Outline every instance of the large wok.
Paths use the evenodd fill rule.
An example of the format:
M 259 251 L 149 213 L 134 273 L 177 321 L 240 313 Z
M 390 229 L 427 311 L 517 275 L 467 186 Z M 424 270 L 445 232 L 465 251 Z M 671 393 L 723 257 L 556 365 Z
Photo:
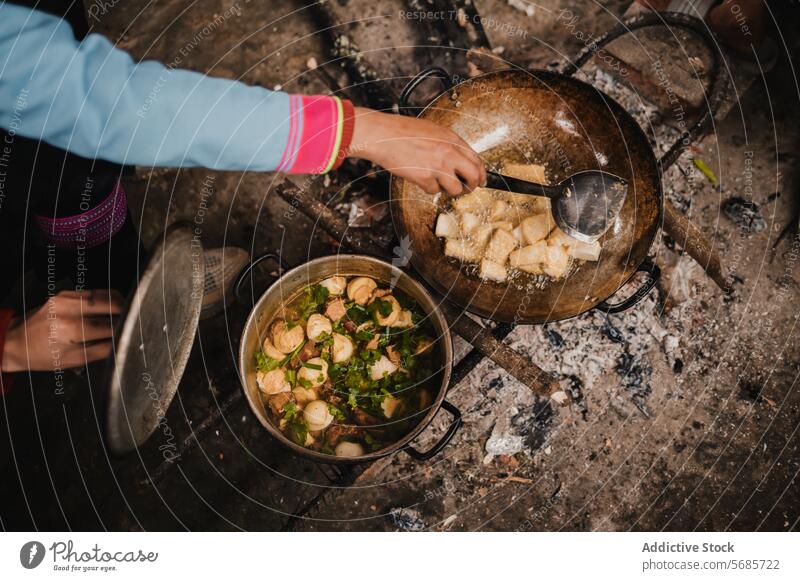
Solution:
M 500 284 L 482 281 L 466 267 L 443 254 L 443 242 L 434 235 L 435 216 L 449 203 L 444 195 L 432 196 L 405 180 L 395 179 L 392 184 L 392 217 L 400 240 L 407 237 L 411 245 L 411 262 L 420 275 L 451 301 L 480 316 L 508 322 L 537 324 L 572 317 L 596 307 L 613 313 L 630 307 L 645 296 L 658 280 L 658 268 L 646 257 L 661 222 L 662 194 L 658 163 L 644 133 L 631 116 L 615 101 L 593 87 L 574 78 L 547 71 L 504 70 L 488 73 L 450 86 L 447 71 L 433 67 L 414 78 L 403 93 L 400 104 L 406 107 L 409 96 L 426 77 L 437 76 L 447 89 L 425 107 L 418 116 L 451 128 L 482 156 L 490 167 L 507 162 L 544 164 L 552 184 L 578 171 L 596 169 L 611 172 L 627 180 L 631 186 L 621 213 L 601 240 L 602 250 L 599 261 L 582 263 L 568 278 L 533 285 L 531 280 Z M 638 271 L 646 272 L 642 286 L 627 299 L 610 304 L 606 301 Z

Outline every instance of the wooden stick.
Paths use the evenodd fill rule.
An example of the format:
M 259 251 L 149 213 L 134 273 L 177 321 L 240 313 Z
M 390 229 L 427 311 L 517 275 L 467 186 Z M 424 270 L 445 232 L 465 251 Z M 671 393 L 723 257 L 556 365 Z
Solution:
M 730 295 L 732 283 L 731 279 L 727 276 L 727 269 L 723 268 L 721 260 L 718 253 L 706 236 L 684 215 L 674 207 L 672 203 L 665 201 L 664 208 L 663 230 L 693 258 L 703 267 L 707 274 L 723 292 Z

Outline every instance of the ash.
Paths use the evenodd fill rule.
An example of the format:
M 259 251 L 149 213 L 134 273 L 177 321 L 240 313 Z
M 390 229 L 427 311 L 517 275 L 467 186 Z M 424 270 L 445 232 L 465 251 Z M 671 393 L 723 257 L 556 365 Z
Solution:
M 675 310 L 672 315 L 658 317 L 660 309 L 656 292 L 633 310 L 623 314 L 608 315 L 594 310 L 578 318 L 537 327 L 529 327 L 515 331 L 513 347 L 529 355 L 544 369 L 563 379 L 577 406 L 582 407 L 584 393 L 595 388 L 602 377 L 612 371 L 617 375 L 618 397 L 628 397 L 644 415 L 650 416 L 647 401 L 651 392 L 650 381 L 653 369 L 652 352 L 657 351 L 673 369 L 682 367 L 679 310 Z
M 411 508 L 395 508 L 390 511 L 389 515 L 393 524 L 398 530 L 405 531 L 421 531 L 425 529 L 425 524 L 418 510 Z
M 650 417 L 652 413 L 648 401 L 652 392 L 651 385 L 654 364 L 660 360 L 678 374 L 683 369 L 683 349 L 689 346 L 681 345 L 682 323 L 681 308 L 662 315 L 658 293 L 653 294 L 631 311 L 623 314 L 611 315 L 593 311 L 575 319 L 539 326 L 520 327 L 511 335 L 513 348 L 528 356 L 544 369 L 562 380 L 562 384 L 572 397 L 572 409 L 586 419 L 589 414 L 585 396 L 598 389 L 604 389 L 613 406 L 625 409 L 632 403 L 643 416 Z M 496 456 L 523 453 L 530 455 L 541 449 L 549 453 L 547 442 L 555 414 L 550 403 L 534 396 L 512 378 L 484 376 L 487 388 L 482 389 L 488 401 L 495 399 L 496 390 L 504 381 L 509 383 L 503 394 L 507 408 L 498 414 L 485 447 L 484 463 L 488 463 Z

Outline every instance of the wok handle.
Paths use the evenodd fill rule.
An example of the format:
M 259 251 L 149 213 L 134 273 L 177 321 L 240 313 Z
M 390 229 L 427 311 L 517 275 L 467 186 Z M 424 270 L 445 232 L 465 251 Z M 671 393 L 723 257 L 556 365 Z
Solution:
M 617 303 L 610 304 L 606 301 L 599 303 L 595 308 L 608 314 L 613 314 L 623 312 L 631 308 L 643 300 L 657 283 L 660 277 L 660 268 L 647 256 L 637 269 L 637 272 L 644 272 L 647 276 L 646 280 L 636 292 L 627 298 Z
M 240 304 L 247 305 L 241 295 L 245 280 L 252 280 L 251 275 L 254 268 L 259 264 L 267 259 L 271 259 L 278 263 L 280 267 L 281 274 L 290 268 L 290 267 L 280 255 L 268 252 L 258 256 L 242 269 L 237 276 L 234 285 L 234 296 Z
M 399 97 L 398 102 L 401 113 L 410 114 L 409 110 L 409 100 L 414 91 L 419 87 L 419 85 L 429 78 L 434 76 L 438 78 L 442 85 L 444 91 L 448 91 L 452 86 L 451 74 L 443 68 L 436 66 L 432 66 L 421 71 L 409 81 L 402 91 Z
M 445 399 L 440 406 L 453 416 L 453 421 L 442 438 L 432 447 L 428 451 L 421 452 L 408 445 L 403 448 L 407 454 L 417 461 L 424 461 L 428 460 L 443 450 L 452 439 L 463 423 L 461 411 Z
M 543 196 L 551 199 L 555 199 L 561 196 L 563 189 L 561 186 L 548 186 L 507 176 L 491 171 L 487 171 L 487 182 L 485 187 L 502 191 L 514 193 L 538 196 Z
M 671 26 L 690 31 L 699 36 L 710 51 L 712 62 L 710 78 L 706 101 L 708 105 L 704 110 L 699 120 L 674 142 L 658 161 L 662 173 L 673 164 L 690 143 L 698 137 L 716 115 L 724 98 L 724 85 L 722 77 L 721 56 L 716 38 L 703 20 L 687 14 L 668 12 L 653 12 L 635 16 L 619 23 L 598 38 L 561 71 L 565 75 L 572 76 L 606 45 L 620 37 L 642 28 L 661 26 Z

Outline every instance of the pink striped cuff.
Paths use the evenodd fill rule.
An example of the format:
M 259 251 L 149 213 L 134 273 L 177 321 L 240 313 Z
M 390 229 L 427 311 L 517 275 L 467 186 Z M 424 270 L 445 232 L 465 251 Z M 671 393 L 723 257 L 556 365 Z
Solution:
M 318 174 L 325 173 L 333 167 L 342 144 L 344 118 L 342 101 L 336 97 L 290 95 L 290 126 L 286 149 L 276 171 L 287 173 L 304 174 Z
M 55 245 L 58 249 L 72 250 L 95 247 L 106 242 L 118 232 L 125 222 L 127 214 L 127 199 L 121 183 L 117 182 L 110 195 L 99 204 L 85 212 L 77 215 L 60 218 L 52 218 L 36 215 L 34 219 L 47 244 Z

